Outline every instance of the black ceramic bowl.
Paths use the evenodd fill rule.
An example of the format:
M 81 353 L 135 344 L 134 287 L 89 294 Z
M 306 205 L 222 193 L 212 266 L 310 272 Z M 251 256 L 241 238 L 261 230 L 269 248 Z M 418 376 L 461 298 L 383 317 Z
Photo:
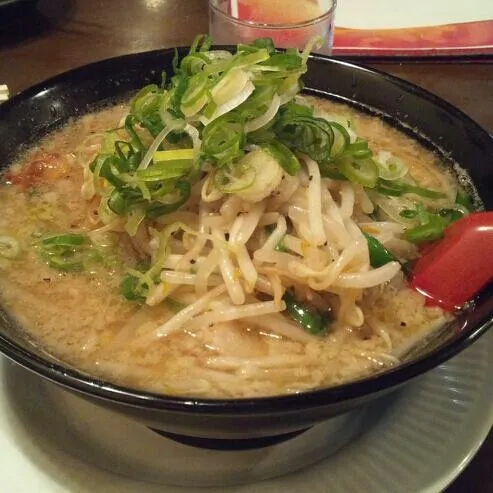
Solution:
M 473 342 L 493 324 L 493 289 L 488 288 L 478 298 L 474 306 L 394 369 L 345 385 L 294 395 L 264 398 L 221 400 L 184 398 L 153 394 L 113 385 L 66 366 L 38 349 L 22 337 L 6 313 L 0 312 L 0 350 L 12 360 L 46 378 L 99 404 L 140 420 L 144 424 L 167 433 L 203 438 L 253 440 L 268 437 L 287 437 L 333 416 L 369 402 L 395 389 L 453 356 Z M 468 171 L 487 209 L 493 209 L 493 141 L 488 134 L 464 114 L 438 98 L 413 85 L 373 70 L 320 56 L 311 56 L 305 81 L 307 92 L 351 104 L 360 109 L 375 114 L 434 149 L 448 162 L 456 161 Z M 126 97 L 145 84 L 160 80 L 162 70 L 171 71 L 173 49 L 125 56 L 92 64 L 55 77 L 14 97 L 0 107 L 0 162 L 4 166 L 15 157 L 19 149 L 32 143 L 70 118 L 81 115 L 106 102 Z M 184 55 L 187 49 L 180 49 L 180 54 Z

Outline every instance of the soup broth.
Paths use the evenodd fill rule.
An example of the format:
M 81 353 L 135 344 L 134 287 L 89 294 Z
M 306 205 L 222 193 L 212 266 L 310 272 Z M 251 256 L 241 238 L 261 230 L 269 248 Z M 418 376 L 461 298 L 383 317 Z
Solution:
M 138 229 L 131 237 L 120 223 L 103 223 L 100 197 L 87 192 L 85 173 L 104 143 L 106 130 L 118 127 L 128 107 L 120 104 L 83 117 L 50 135 L 29 151 L 4 174 L 0 190 L 0 235 L 15 239 L 19 252 L 11 258 L 1 258 L 0 295 L 2 303 L 37 344 L 69 365 L 117 384 L 153 392 L 194 397 L 240 398 L 292 393 L 345 383 L 397 365 L 404 350 L 446 322 L 450 316 L 437 307 L 427 306 L 422 295 L 409 289 L 401 270 L 389 282 L 366 288 L 349 288 L 329 286 L 320 290 L 295 286 L 295 290 L 321 312 L 331 307 L 329 327 L 322 336 L 292 329 L 294 324 L 282 315 L 286 328 L 268 314 L 238 320 L 188 319 L 179 329 L 163 334 L 160 330 L 165 323 L 196 301 L 197 273 L 206 254 L 197 255 L 178 270 L 188 275 L 177 286 L 168 273 L 171 296 L 153 293 L 158 299 L 150 303 L 127 300 L 121 293 L 121 282 L 128 268 L 136 269 L 154 255 L 153 230 L 161 230 L 177 221 L 197 229 L 198 206 L 194 196 L 200 196 L 201 182 L 193 188 L 191 202 L 179 210 Z M 316 108 L 315 113 L 346 121 L 367 141 L 374 154 L 388 152 L 406 163 L 410 174 L 421 186 L 439 190 L 453 197 L 457 187 L 451 174 L 445 171 L 436 155 L 415 141 L 376 118 L 332 102 L 307 98 Z M 350 208 L 356 223 L 370 234 L 378 234 L 382 242 L 401 259 L 411 260 L 419 254 L 416 246 L 404 240 L 399 226 L 390 222 L 398 212 L 387 199 L 380 201 L 379 210 L 385 216 L 373 230 L 370 217 L 375 211 L 362 187 L 355 187 L 346 201 L 342 194 L 348 183 L 327 178 L 326 182 L 338 210 Z M 93 259 L 83 270 L 61 271 L 53 268 L 42 252 L 44 237 L 67 232 L 90 235 Z M 261 304 L 278 296 L 275 285 L 278 274 L 269 272 L 269 262 L 262 273 L 273 288 L 273 296 L 245 287 L 247 299 Z M 227 196 L 208 203 L 207 215 L 215 220 L 226 215 Z M 312 248 L 301 232 L 300 239 L 287 235 L 284 242 L 300 256 Z M 193 247 L 195 239 L 187 229 L 170 239 Z M 206 315 L 223 309 L 226 302 L 224 293 L 208 305 Z M 296 230 L 295 209 L 288 211 L 291 199 L 279 206 L 292 220 L 292 227 Z M 229 222 L 249 212 L 239 208 Z M 218 266 L 211 264 L 212 276 L 218 277 Z M 301 190 L 309 188 L 309 180 L 297 186 Z M 317 266 L 317 252 L 313 252 L 313 266 Z M 274 204 L 263 211 L 264 215 L 274 210 Z M 186 253 L 183 246 L 177 245 L 176 252 Z

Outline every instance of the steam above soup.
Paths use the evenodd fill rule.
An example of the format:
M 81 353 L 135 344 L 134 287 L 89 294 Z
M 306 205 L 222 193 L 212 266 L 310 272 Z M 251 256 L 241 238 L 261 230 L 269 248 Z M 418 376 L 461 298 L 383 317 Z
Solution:
M 438 239 L 448 224 L 469 212 L 470 206 L 452 174 L 445 170 L 436 156 L 412 139 L 375 118 L 336 103 L 300 95 L 299 77 L 306 71 L 307 53 L 277 53 L 266 40 L 239 47 L 235 54 L 210 49 L 207 41 L 194 44 L 168 84 L 146 86 L 127 104 L 118 105 L 85 116 L 45 138 L 6 171 L 0 186 L 0 296 L 3 303 L 36 343 L 68 364 L 118 384 L 166 394 L 222 398 L 276 395 L 341 384 L 395 365 L 405 350 L 446 322 L 450 316 L 437 307 L 427 306 L 422 295 L 408 288 L 405 272 L 419 254 L 420 244 Z

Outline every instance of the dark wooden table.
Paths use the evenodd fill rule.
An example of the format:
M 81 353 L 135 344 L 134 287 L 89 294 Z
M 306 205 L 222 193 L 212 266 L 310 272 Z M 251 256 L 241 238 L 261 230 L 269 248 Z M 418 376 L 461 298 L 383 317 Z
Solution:
M 7 83 L 12 93 L 20 91 L 31 85 L 61 72 L 93 61 L 128 53 L 189 44 L 196 34 L 208 32 L 207 0 L 38 0 L 24 0 L 22 7 L 15 12 L 0 10 L 0 83 Z M 476 63 L 466 62 L 379 62 L 378 68 L 420 85 L 460 108 L 493 134 L 493 58 Z M 478 493 L 493 493 L 493 431 L 488 437 L 478 453 L 458 479 L 447 489 L 447 493 L 471 492 Z

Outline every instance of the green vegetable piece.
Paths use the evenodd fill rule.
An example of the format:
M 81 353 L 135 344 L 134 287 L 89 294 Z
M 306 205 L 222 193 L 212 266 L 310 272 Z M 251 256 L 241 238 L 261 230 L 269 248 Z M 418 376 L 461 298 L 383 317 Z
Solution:
M 381 242 L 371 235 L 363 231 L 362 232 L 366 239 L 367 240 L 370 258 L 370 263 L 372 267 L 377 268 L 382 266 L 390 262 L 399 260 L 388 250 L 385 247 Z
M 82 260 L 75 259 L 70 256 L 59 255 L 55 255 L 50 257 L 48 264 L 50 267 L 63 272 L 80 272 L 84 270 L 84 264 Z
M 119 189 L 114 189 L 111 194 L 109 198 L 107 203 L 110 210 L 119 215 L 124 215 L 128 208 L 128 203 L 123 193 Z
M 235 109 L 235 113 L 240 114 L 245 120 L 256 118 L 265 112 L 272 100 L 276 91 L 276 84 L 267 84 L 263 85 L 257 86 L 252 94 L 248 98 L 248 99 Z
M 180 67 L 185 72 L 190 75 L 196 74 L 200 72 L 206 64 L 210 63 L 210 60 L 205 53 L 196 52 L 198 53 L 192 53 L 186 56 L 182 59 Z
M 131 113 L 126 117 L 124 125 L 125 129 L 131 138 L 131 142 L 132 146 L 136 148 L 141 150 L 145 148 L 140 138 L 134 128 L 134 126 L 137 122 L 136 118 Z
M 244 155 L 245 137 L 244 122 L 242 118 L 234 114 L 227 113 L 213 121 L 204 128 L 202 136 L 202 152 L 205 157 L 214 161 L 220 166 L 239 158 Z
M 319 313 L 302 302 L 298 301 L 289 291 L 286 291 L 283 298 L 286 304 L 286 309 L 291 318 L 300 325 L 308 332 L 315 335 L 321 335 L 326 331 L 330 322 L 329 318 L 327 316 L 323 316 Z
M 214 186 L 219 190 L 226 193 L 236 193 L 250 188 L 255 183 L 256 173 L 254 166 L 248 165 L 242 162 L 238 162 L 231 166 L 225 166 L 216 171 L 214 178 Z
M 154 219 L 162 215 L 168 214 L 177 210 L 184 204 L 186 203 L 190 196 L 191 192 L 191 185 L 188 181 L 180 180 L 175 185 L 176 190 L 179 194 L 179 198 L 175 202 L 167 204 L 162 203 L 158 202 L 157 203 L 153 203 L 147 208 L 146 215 L 149 219 Z
M 120 176 L 121 173 L 127 171 L 126 160 L 123 160 L 114 155 L 101 154 L 94 159 L 90 166 L 91 171 L 97 176 L 104 178 L 112 185 L 117 187 L 125 185 Z
M 241 44 L 238 45 L 238 52 L 244 52 L 251 53 L 259 50 L 260 49 L 265 49 L 269 55 L 273 55 L 276 51 L 274 43 L 271 38 L 258 38 L 249 45 Z
M 209 51 L 213 41 L 209 35 L 200 34 L 196 36 L 189 50 L 189 55 L 197 52 L 204 52 Z
M 193 160 L 185 159 L 180 159 L 176 160 L 159 162 L 151 166 L 144 170 L 138 170 L 136 173 L 138 180 L 142 182 L 156 182 L 165 181 L 172 178 L 178 178 L 184 176 L 193 166 Z
M 203 73 L 201 72 L 194 75 L 188 79 L 187 89 L 186 90 L 182 97 L 181 104 L 183 108 L 189 108 L 196 104 L 200 100 L 206 95 L 208 86 L 208 77 Z M 202 107 L 204 103 L 201 103 L 201 107 Z
M 290 250 L 284 243 L 283 239 L 281 239 L 275 247 L 276 252 L 277 251 L 284 252 L 290 252 Z M 268 235 L 270 236 L 273 232 L 275 228 L 275 225 L 267 225 L 265 229 Z
M 400 216 L 406 219 L 413 219 L 417 217 L 418 216 L 418 212 L 416 210 L 410 209 L 402 209 L 404 210 L 400 211 L 399 216 Z
M 140 118 L 147 113 L 152 112 L 156 109 L 156 95 L 160 93 L 159 87 L 155 84 L 150 84 L 145 86 L 136 94 L 132 100 L 130 112 L 136 117 Z
M 351 145 L 350 142 L 350 138 L 349 134 L 344 126 L 336 122 L 332 121 L 330 123 L 334 133 L 334 140 L 330 154 L 331 158 L 335 159 L 340 156 L 344 154 Z
M 120 292 L 127 300 L 132 301 L 136 301 L 141 303 L 145 302 L 146 298 L 147 297 L 143 294 L 146 287 L 142 285 L 137 277 L 130 274 L 126 274 L 122 280 L 120 284 Z
M 50 267 L 63 272 L 79 272 L 84 270 L 83 256 L 81 254 L 80 247 L 72 247 L 60 245 L 53 245 L 49 247 L 45 247 L 41 252 L 41 257 Z
M 302 67 L 303 62 L 301 57 L 297 54 L 285 52 L 286 53 L 279 53 L 271 54 L 270 58 L 259 65 L 264 65 L 278 67 L 288 70 L 299 69 Z
M 81 234 L 71 233 L 56 235 L 46 237 L 42 240 L 42 244 L 46 251 L 53 247 L 69 247 L 80 246 L 84 244 L 88 241 L 86 236 Z
M 474 210 L 474 206 L 473 197 L 463 189 L 459 188 L 456 198 L 456 203 L 463 206 L 467 208 L 468 211 L 472 211 Z
M 266 144 L 260 146 L 271 155 L 279 164 L 283 169 L 287 173 L 292 176 L 296 175 L 301 169 L 301 165 L 298 159 L 292 151 L 286 146 L 280 142 L 276 141 Z
M 375 187 L 375 191 L 387 196 L 400 196 L 404 194 L 412 193 L 426 198 L 435 199 L 445 198 L 446 196 L 444 193 L 398 181 L 397 180 L 391 181 L 379 178 Z
M 327 161 L 323 161 L 319 162 L 319 166 L 320 172 L 322 177 L 326 178 L 330 178 L 335 180 L 348 181 L 347 177 L 342 174 L 338 169 L 333 161 L 329 160 Z
M 368 188 L 374 188 L 378 179 L 378 169 L 372 158 L 356 159 L 349 157 L 343 157 L 336 161 L 338 170 L 349 180 L 354 183 L 356 183 Z
M 39 242 L 37 246 L 40 257 L 52 268 L 62 272 L 81 272 L 97 263 L 104 262 L 107 258 L 91 243 L 86 235 L 75 233 L 66 233 L 68 234 L 53 235 L 45 237 Z
M 178 72 L 171 80 L 174 87 L 174 91 L 171 98 L 172 106 L 173 111 L 180 117 L 184 116 L 181 110 L 182 100 L 184 96 L 187 91 L 189 83 L 189 78 L 185 73 Z
M 451 222 L 437 214 L 433 214 L 429 213 L 427 222 L 414 227 L 405 231 L 405 236 L 408 241 L 415 243 L 420 243 L 428 241 L 434 241 L 442 237 L 445 229 Z
M 350 156 L 355 159 L 365 159 L 370 158 L 373 154 L 369 148 L 368 143 L 365 139 L 358 138 L 355 142 L 348 145 L 343 154 Z
M 273 128 L 278 139 L 293 151 L 304 153 L 316 161 L 320 161 L 329 157 L 334 139 L 334 133 L 331 126 L 326 120 L 309 116 L 285 116 L 283 115 Z
M 281 108 L 281 116 L 287 119 L 287 118 L 300 116 L 311 117 L 313 116 L 313 107 L 300 104 L 292 101 Z

